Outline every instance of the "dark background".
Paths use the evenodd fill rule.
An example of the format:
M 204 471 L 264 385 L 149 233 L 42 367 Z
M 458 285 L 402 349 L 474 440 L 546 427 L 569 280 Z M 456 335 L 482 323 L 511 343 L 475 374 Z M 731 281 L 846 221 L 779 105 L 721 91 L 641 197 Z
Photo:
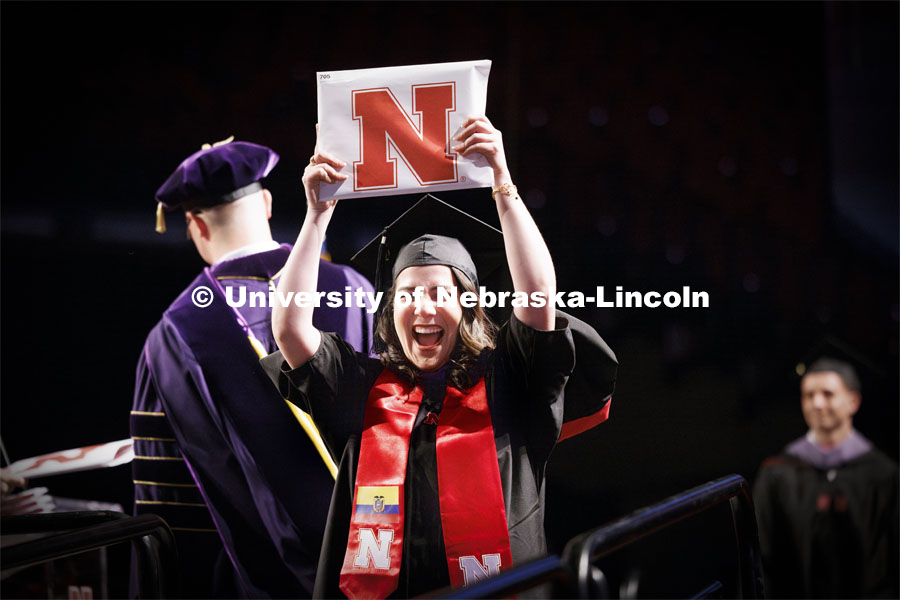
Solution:
M 273 228 L 280 241 L 293 241 L 305 211 L 299 176 L 314 146 L 315 71 L 491 58 L 487 116 L 503 131 L 512 174 L 555 256 L 559 290 L 592 292 L 597 285 L 643 291 L 706 290 L 709 309 L 594 309 L 574 312 L 594 325 L 619 356 L 619 380 L 608 423 L 558 447 L 549 468 L 548 527 L 554 552 L 575 534 L 699 483 L 736 472 L 752 480 L 761 461 L 804 432 L 795 365 L 825 351 L 855 360 L 863 376 L 863 404 L 855 425 L 891 456 L 898 452 L 898 3 L 833 3 L 276 3 L 2 4 L 2 191 L 0 255 L 2 437 L 12 459 L 127 437 L 135 365 L 147 331 L 204 264 L 184 235 L 182 216 L 170 214 L 166 236 L 154 233 L 154 192 L 180 161 L 202 145 L 230 136 L 272 146 L 282 159 L 267 182 L 275 197 Z M 640 567 L 642 594 L 689 595 L 730 567 L 730 519 L 724 511 L 694 520 L 608 560 L 606 567 L 614 586 Z M 329 249 L 339 263 L 412 202 L 406 197 L 341 203 L 329 233 Z M 37 481 L 59 495 L 131 503 L 130 467 Z M 485 190 L 443 194 L 443 198 L 497 223 Z

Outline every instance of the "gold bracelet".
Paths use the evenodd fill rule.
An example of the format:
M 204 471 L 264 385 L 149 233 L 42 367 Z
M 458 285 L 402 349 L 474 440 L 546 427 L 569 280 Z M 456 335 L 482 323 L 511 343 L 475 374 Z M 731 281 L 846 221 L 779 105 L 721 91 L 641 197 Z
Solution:
M 496 189 L 492 191 L 492 199 L 496 200 L 495 196 L 498 192 L 509 196 L 518 195 L 516 186 L 508 182 L 506 182 Z

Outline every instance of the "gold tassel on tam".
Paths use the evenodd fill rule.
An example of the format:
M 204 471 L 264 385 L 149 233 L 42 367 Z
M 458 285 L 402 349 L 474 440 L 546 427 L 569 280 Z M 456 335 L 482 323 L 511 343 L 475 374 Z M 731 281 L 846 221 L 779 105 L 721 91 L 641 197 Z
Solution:
M 162 234 L 166 232 L 166 225 L 165 221 L 164 208 L 163 204 L 159 202 L 157 207 L 156 216 L 156 232 Z
M 201 145 L 201 150 L 206 150 L 228 144 L 235 140 L 233 135 L 225 139 L 211 144 L 209 143 L 205 143 Z

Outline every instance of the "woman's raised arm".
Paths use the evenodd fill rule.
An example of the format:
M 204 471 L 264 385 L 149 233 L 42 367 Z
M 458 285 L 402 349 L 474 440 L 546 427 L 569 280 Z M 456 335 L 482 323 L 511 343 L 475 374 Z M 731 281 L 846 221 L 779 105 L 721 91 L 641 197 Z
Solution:
M 313 325 L 312 317 L 314 308 L 312 301 L 316 293 L 319 261 L 323 240 L 337 201 L 318 202 L 320 182 L 334 183 L 348 178 L 339 171 L 344 168 L 345 163 L 324 151 L 319 150 L 317 145 L 316 151 L 304 172 L 302 179 L 307 200 L 307 212 L 299 235 L 285 266 L 277 290 L 280 298 L 287 298 L 289 293 L 294 292 L 290 302 L 276 301 L 272 311 L 272 323 L 274 336 L 278 346 L 291 368 L 295 368 L 307 362 L 318 349 L 322 335 Z M 309 301 L 300 305 L 292 299 L 302 292 Z
M 468 118 L 463 124 L 461 132 L 454 138 L 461 142 L 452 149 L 464 156 L 474 152 L 483 154 L 493 170 L 494 181 L 493 194 L 502 228 L 507 259 L 515 292 L 527 292 L 530 301 L 533 292 L 541 292 L 548 302 L 543 306 L 533 306 L 531 301 L 527 307 L 514 307 L 514 313 L 520 321 L 538 330 L 549 330 L 554 328 L 555 316 L 553 297 L 556 291 L 555 271 L 550 254 L 541 234 L 524 203 L 512 187 L 512 180 L 507 165 L 501 134 L 485 116 Z

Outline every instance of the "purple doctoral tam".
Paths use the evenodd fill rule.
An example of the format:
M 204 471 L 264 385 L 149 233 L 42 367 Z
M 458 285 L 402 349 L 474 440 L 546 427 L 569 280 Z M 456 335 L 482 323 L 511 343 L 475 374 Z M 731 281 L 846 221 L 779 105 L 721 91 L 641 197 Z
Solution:
M 269 148 L 249 142 L 236 141 L 205 148 L 193 154 L 183 161 L 156 192 L 156 199 L 167 211 L 181 207 L 188 208 L 206 208 L 230 202 L 263 188 L 258 181 L 267 176 L 279 160 L 279 155 Z

